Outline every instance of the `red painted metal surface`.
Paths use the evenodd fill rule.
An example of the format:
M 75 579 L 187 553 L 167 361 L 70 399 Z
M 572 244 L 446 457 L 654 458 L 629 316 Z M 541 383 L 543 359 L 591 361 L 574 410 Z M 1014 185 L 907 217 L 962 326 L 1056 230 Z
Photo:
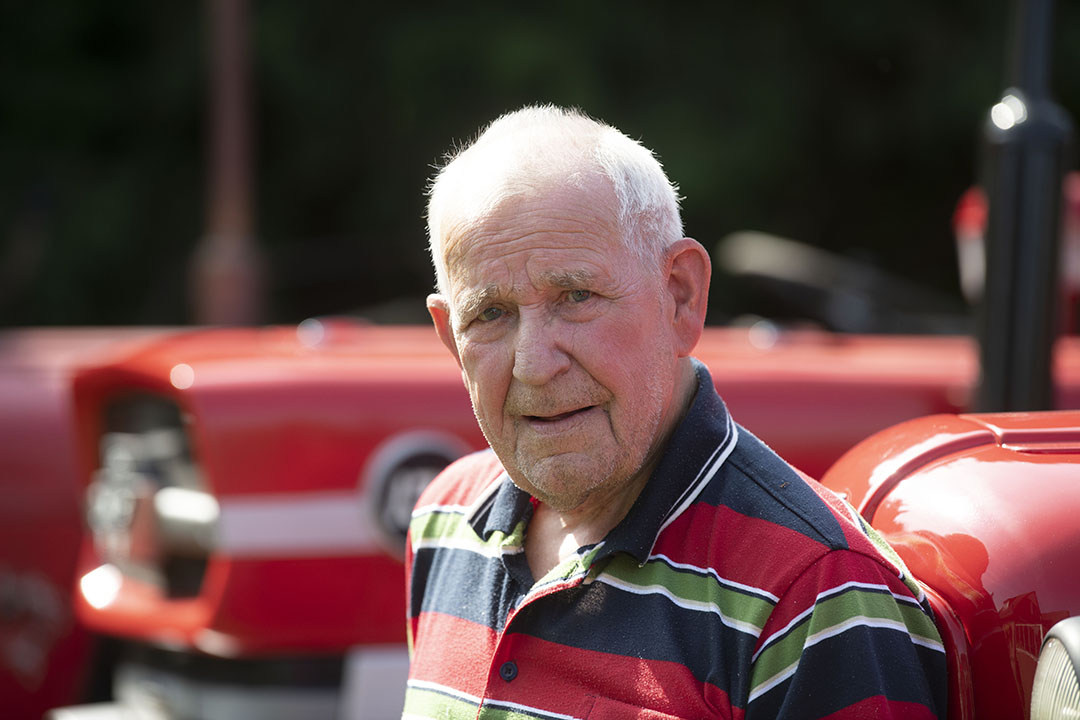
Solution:
M 0 335 L 0 697 L 5 718 L 38 718 L 58 701 L 73 699 L 82 687 L 88 668 L 89 638 L 72 613 L 71 595 L 77 554 L 83 533 L 82 510 L 84 480 L 79 474 L 75 451 L 75 427 L 71 396 L 71 379 L 75 368 L 84 363 L 102 361 L 110 352 L 130 349 L 160 333 L 154 329 L 87 329 L 81 330 L 35 330 Z
M 1033 676 L 1043 636 L 1055 622 L 1080 612 L 1080 411 L 923 417 L 879 434 L 854 448 L 831 468 L 821 482 L 846 496 L 894 545 L 910 569 L 934 596 L 951 661 L 951 718 L 1027 718 Z

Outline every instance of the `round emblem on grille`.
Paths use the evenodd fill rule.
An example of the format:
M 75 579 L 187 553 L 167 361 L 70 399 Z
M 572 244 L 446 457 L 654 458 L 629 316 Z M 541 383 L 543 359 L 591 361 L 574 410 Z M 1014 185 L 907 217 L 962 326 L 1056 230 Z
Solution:
M 391 437 L 376 448 L 366 466 L 362 477 L 361 496 L 366 499 L 369 510 L 368 517 L 374 524 L 387 547 L 399 556 L 403 555 L 412 510 L 422 491 L 440 471 L 454 460 L 470 451 L 469 447 L 457 437 L 446 432 L 418 430 L 405 432 Z

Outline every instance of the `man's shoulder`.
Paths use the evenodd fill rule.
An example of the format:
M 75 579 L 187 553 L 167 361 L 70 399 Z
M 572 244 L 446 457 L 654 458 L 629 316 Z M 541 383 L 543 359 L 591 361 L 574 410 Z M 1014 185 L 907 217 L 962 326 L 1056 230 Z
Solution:
M 792 531 L 821 546 L 823 550 L 848 548 L 848 537 L 843 526 L 847 518 L 824 487 L 783 460 L 758 438 L 740 426 L 738 443 L 715 482 L 701 498 L 713 506 L 729 508 L 746 520 Z
M 417 504 L 418 508 L 429 505 L 446 505 L 467 506 L 472 504 L 490 489 L 493 483 L 505 472 L 494 451 L 486 449 L 463 456 L 454 461 L 438 474 L 421 494 Z
M 724 501 L 735 505 L 740 514 L 783 528 L 789 538 L 796 534 L 809 541 L 802 558 L 804 562 L 830 554 L 835 551 L 850 551 L 867 557 L 903 575 L 903 565 L 884 541 L 846 501 L 816 480 L 786 463 L 756 438 L 748 433 L 740 439 L 740 451 L 732 455 L 732 469 L 741 476 L 741 482 L 727 485 Z M 801 554 L 793 552 L 793 559 Z

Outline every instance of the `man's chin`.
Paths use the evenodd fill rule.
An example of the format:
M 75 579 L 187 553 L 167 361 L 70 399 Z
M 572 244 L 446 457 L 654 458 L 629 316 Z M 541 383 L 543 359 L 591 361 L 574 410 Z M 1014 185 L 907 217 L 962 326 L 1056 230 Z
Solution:
M 611 482 L 612 470 L 610 466 L 600 466 L 594 462 L 579 462 L 563 457 L 558 458 L 547 458 L 524 468 L 519 464 L 516 471 L 510 473 L 511 478 L 517 486 L 554 510 L 561 512 L 569 512 L 581 506 L 591 494 Z

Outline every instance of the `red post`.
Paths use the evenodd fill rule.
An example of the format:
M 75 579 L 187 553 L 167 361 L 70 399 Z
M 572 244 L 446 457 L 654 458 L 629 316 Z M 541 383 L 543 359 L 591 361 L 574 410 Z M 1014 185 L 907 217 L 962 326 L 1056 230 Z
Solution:
M 254 239 L 250 121 L 250 66 L 248 42 L 248 0 L 206 0 L 210 40 L 209 82 L 210 86 L 207 207 L 206 228 L 193 256 L 191 280 L 191 304 L 194 322 L 209 324 L 245 324 L 262 320 L 262 289 L 263 271 L 260 254 Z

